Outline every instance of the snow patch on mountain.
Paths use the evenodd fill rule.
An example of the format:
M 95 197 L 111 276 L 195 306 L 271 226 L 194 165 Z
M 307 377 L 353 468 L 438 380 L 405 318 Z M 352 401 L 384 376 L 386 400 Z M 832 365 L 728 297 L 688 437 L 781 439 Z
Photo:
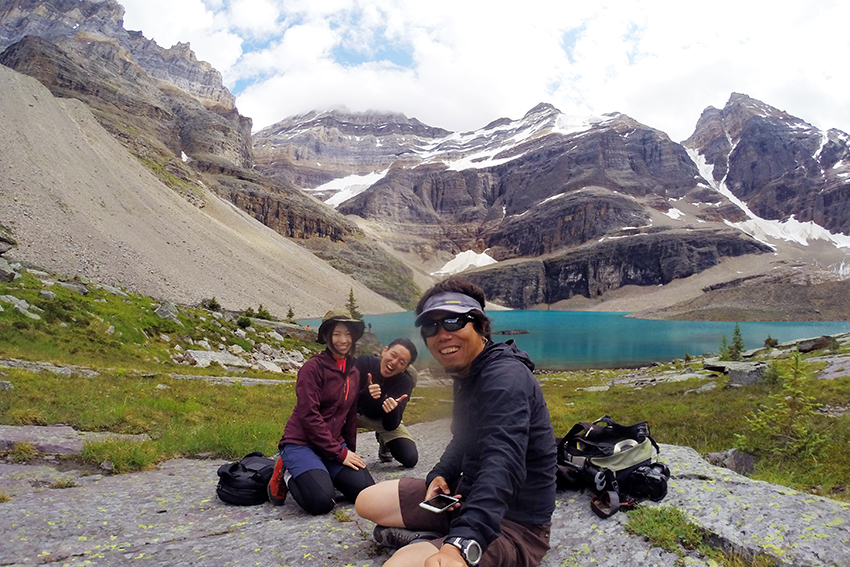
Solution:
M 344 202 L 358 195 L 383 178 L 387 173 L 389 169 L 379 172 L 375 172 L 364 175 L 353 175 L 342 178 L 338 178 L 315 188 L 305 190 L 309 192 L 336 192 L 324 202 L 334 208 Z
M 441 269 L 430 274 L 437 277 L 443 277 L 460 273 L 470 268 L 487 266 L 498 262 L 488 255 L 486 251 L 479 254 L 471 250 L 467 250 L 456 255 L 455 258 L 446 263 Z
M 701 174 L 711 187 L 727 198 L 747 215 L 748 220 L 735 223 L 728 221 L 723 221 L 729 226 L 737 228 L 764 243 L 772 246 L 770 239 L 794 242 L 806 246 L 813 240 L 822 240 L 830 242 L 839 248 L 850 248 L 850 237 L 842 234 L 834 234 L 812 221 L 802 222 L 795 219 L 793 215 L 787 221 L 769 220 L 763 219 L 752 212 L 746 204 L 737 197 L 726 187 L 725 178 L 719 183 L 715 182 L 712 174 L 714 166 L 706 163 L 705 157 L 689 147 L 687 152 L 698 168 Z
M 664 214 L 674 220 L 677 220 L 684 216 L 684 213 L 678 209 L 674 208 L 671 208 L 665 213 Z

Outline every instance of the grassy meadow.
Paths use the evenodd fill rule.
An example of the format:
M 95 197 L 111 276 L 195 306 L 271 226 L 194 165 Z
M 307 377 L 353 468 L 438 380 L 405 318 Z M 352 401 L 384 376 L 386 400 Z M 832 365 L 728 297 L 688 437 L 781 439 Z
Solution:
M 99 371 L 94 378 L 4 367 L 0 380 L 11 382 L 15 388 L 0 391 L 0 423 L 39 425 L 62 423 L 84 431 L 105 431 L 149 435 L 150 441 L 89 443 L 80 458 L 95 464 L 109 459 L 118 473 L 147 468 L 172 457 L 201 455 L 233 459 L 253 451 L 273 453 L 295 401 L 293 374 L 276 374 L 253 370 L 234 372 L 219 366 L 201 369 L 172 362 L 171 355 L 200 341 L 251 349 L 252 341 L 274 343 L 266 336 L 270 329 L 247 327 L 245 337 L 237 336 L 237 316 L 215 314 L 201 307 L 179 308 L 179 324 L 155 315 L 156 300 L 131 294 L 125 297 L 94 288 L 86 296 L 58 285 L 47 286 L 26 272 L 22 280 L 0 284 L 0 295 L 12 295 L 40 309 L 41 320 L 32 319 L 0 301 L 0 358 L 82 365 Z M 850 500 L 850 416 L 828 417 L 820 412 L 790 407 L 781 378 L 770 384 L 727 389 L 728 378 L 709 374 L 681 382 L 662 383 L 637 389 L 626 386 L 612 386 L 606 391 L 585 390 L 581 388 L 611 385 L 614 378 L 630 370 L 591 370 L 540 375 L 557 436 L 565 434 L 574 423 L 609 414 L 622 424 L 647 420 L 658 442 L 690 446 L 702 453 L 727 449 L 741 442 L 740 435 L 764 445 L 778 440 L 753 424 L 769 410 L 781 415 L 770 425 L 776 430 L 786 426 L 822 442 L 761 454 L 753 477 L 838 499 Z M 816 381 L 809 376 L 818 365 L 801 358 L 804 393 L 816 403 L 850 407 L 850 377 Z M 451 390 L 447 387 L 418 387 L 404 417 L 409 424 L 447 416 Z M 218 385 L 199 380 L 174 379 L 171 374 L 215 374 L 269 379 L 270 386 Z M 653 369 L 659 376 L 670 370 L 701 369 L 701 360 L 677 361 Z M 301 349 L 306 356 L 322 347 L 287 338 L 273 348 Z M 714 379 L 718 388 L 697 395 L 685 393 Z M 48 289 L 56 295 L 48 299 L 38 292 Z

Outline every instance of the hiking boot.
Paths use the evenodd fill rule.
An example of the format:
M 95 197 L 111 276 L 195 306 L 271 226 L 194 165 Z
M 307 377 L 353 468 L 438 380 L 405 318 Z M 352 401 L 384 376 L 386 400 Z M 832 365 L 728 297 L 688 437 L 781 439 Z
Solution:
M 442 537 L 445 535 L 437 532 L 413 530 L 409 530 L 404 528 L 393 528 L 376 525 L 373 531 L 373 538 L 378 545 L 385 547 L 397 549 L 412 543 L 418 543 L 422 541 L 428 541 Z
M 393 457 L 389 449 L 387 449 L 385 444 L 379 440 L 379 445 L 378 456 L 379 460 L 383 463 L 389 463 L 393 461 Z
M 284 504 L 288 492 L 287 481 L 289 476 L 285 470 L 282 459 L 278 458 L 271 478 L 267 488 L 269 500 L 274 506 L 279 506 Z

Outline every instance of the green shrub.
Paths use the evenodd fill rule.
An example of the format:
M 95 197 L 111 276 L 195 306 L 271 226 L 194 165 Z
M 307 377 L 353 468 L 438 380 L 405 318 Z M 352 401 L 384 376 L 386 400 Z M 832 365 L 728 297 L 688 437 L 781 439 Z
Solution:
M 272 320 L 272 316 L 268 310 L 261 304 L 260 304 L 257 311 L 256 317 L 261 319 L 268 320 Z
M 758 456 L 769 455 L 781 461 L 800 458 L 812 458 L 820 454 L 827 441 L 818 424 L 819 413 L 818 408 L 822 405 L 815 402 L 815 398 L 805 394 L 809 370 L 808 365 L 799 353 L 795 353 L 793 357 L 786 362 L 780 371 L 781 383 L 781 391 L 768 397 L 774 404 L 763 408 L 745 418 L 750 430 L 744 434 L 736 434 L 736 447 L 740 449 Z
M 764 342 L 764 346 L 767 348 L 775 348 L 777 347 L 779 343 L 778 339 L 772 338 L 769 334 L 768 336 Z
M 244 315 L 243 315 L 238 318 L 236 322 L 239 327 L 243 329 L 245 329 L 251 326 L 251 320 L 248 316 Z
M 0 490 L 0 503 L 10 502 L 11 498 L 7 493 L 2 490 Z
M 202 306 L 206 309 L 210 311 L 218 311 L 222 308 L 220 304 L 214 296 L 208 300 L 202 302 Z
M 761 383 L 767 385 L 773 385 L 780 384 L 782 379 L 780 371 L 778 360 L 771 360 L 761 377 Z

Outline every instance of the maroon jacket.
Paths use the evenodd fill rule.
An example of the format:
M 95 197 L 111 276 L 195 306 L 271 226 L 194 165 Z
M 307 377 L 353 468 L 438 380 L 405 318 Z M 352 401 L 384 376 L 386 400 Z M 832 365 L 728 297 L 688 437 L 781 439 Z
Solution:
M 296 405 L 285 427 L 284 433 L 279 445 L 290 444 L 309 446 L 322 457 L 344 462 L 348 451 L 341 444 L 345 442 L 349 450 L 356 451 L 357 421 L 356 417 L 359 386 L 359 373 L 353 357 L 347 355 L 345 375 L 336 365 L 336 359 L 326 350 L 309 359 L 298 372 L 296 384 Z

